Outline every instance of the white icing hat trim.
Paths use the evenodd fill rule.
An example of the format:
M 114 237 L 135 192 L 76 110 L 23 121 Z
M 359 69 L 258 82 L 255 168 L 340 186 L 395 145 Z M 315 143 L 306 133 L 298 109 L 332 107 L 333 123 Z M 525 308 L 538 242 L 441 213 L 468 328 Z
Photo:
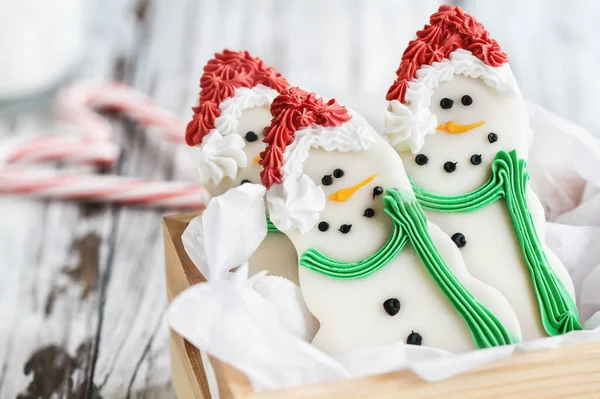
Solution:
M 328 151 L 338 151 L 343 152 L 368 150 L 374 141 L 375 130 L 361 117 L 357 116 L 339 127 L 325 127 L 314 124 L 296 131 L 294 141 L 287 146 L 283 154 L 283 163 L 281 167 L 284 176 L 281 184 L 275 184 L 268 190 L 267 199 L 271 221 L 280 230 L 286 232 L 298 228 L 302 235 L 312 229 L 319 219 L 320 213 L 326 206 L 326 197 L 321 185 L 317 185 L 312 179 L 303 173 L 304 163 L 308 157 L 310 148 L 322 148 Z
M 247 157 L 243 149 L 245 144 L 243 139 L 240 135 L 234 134 L 223 136 L 217 130 L 213 129 L 203 140 L 201 146 L 192 147 L 188 147 L 191 159 L 200 181 L 203 185 L 211 181 L 217 185 L 226 177 L 234 179 L 237 174 L 238 168 L 244 168 L 247 164 Z
M 240 117 L 245 110 L 256 107 L 269 106 L 279 93 L 275 90 L 261 84 L 259 84 L 251 88 L 236 88 L 233 96 L 222 101 L 219 105 L 221 113 L 214 121 L 214 127 L 203 139 L 201 144 L 191 148 L 192 160 L 199 175 L 201 184 L 205 184 L 210 181 L 218 185 L 225 176 L 235 180 L 238 168 L 246 167 L 247 161 L 246 156 L 243 150 L 246 141 L 239 135 L 238 129 Z M 227 137 L 235 137 L 239 139 L 231 139 Z
M 426 135 L 434 134 L 438 123 L 436 115 L 432 114 L 429 107 L 433 92 L 441 82 L 451 81 L 457 73 L 472 78 L 482 78 L 486 84 L 495 88 L 501 93 L 507 95 L 520 95 L 517 82 L 508 63 L 498 67 L 488 66 L 466 49 L 457 49 L 441 61 L 422 66 L 417 70 L 415 78 L 409 81 L 405 96 L 405 104 L 395 100 L 389 101 L 385 116 L 384 134 L 397 151 L 403 151 L 411 149 L 414 154 L 422 148 Z
M 259 84 L 251 88 L 236 88 L 234 96 L 226 99 L 221 102 L 219 106 L 221 113 L 214 121 L 215 130 L 218 130 L 221 135 L 238 134 L 239 119 L 244 111 L 251 108 L 265 106 L 270 106 L 272 102 L 279 94 L 277 91 L 261 84 Z

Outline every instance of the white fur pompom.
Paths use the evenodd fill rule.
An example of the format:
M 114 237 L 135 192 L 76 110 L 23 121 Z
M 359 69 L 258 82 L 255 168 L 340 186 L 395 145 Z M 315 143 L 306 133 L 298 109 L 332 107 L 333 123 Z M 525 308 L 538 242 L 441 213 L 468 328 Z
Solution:
M 297 228 L 303 235 L 307 232 L 317 223 L 321 211 L 325 208 L 326 202 L 326 198 L 321 186 L 317 186 L 309 176 L 303 175 L 298 179 L 292 177 L 286 178 L 282 184 L 273 185 L 267 192 L 267 196 L 270 218 L 274 225 L 281 231 L 287 232 Z
M 203 140 L 200 146 L 190 148 L 190 155 L 195 168 L 199 176 L 201 184 L 205 184 L 212 180 L 215 184 L 219 184 L 224 177 L 235 178 L 238 168 L 242 168 L 246 166 L 247 162 L 247 158 L 243 149 L 245 145 L 243 138 L 236 134 L 232 134 L 223 136 L 216 130 L 212 130 Z

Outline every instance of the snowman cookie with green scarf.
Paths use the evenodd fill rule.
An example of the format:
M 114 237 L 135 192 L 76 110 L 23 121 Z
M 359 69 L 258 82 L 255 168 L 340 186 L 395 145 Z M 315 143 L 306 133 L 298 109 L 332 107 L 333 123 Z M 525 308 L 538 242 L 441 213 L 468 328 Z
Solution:
M 428 218 L 445 232 L 460 249 L 469 272 L 478 279 L 498 289 L 508 300 L 519 318 L 524 340 L 556 335 L 581 328 L 575 302 L 573 284 L 564 266 L 544 243 L 544 213 L 540 202 L 527 183 L 529 176 L 526 169 L 530 129 L 527 109 L 504 52 L 480 23 L 457 7 L 442 6 L 404 52 L 397 76 L 387 95 L 388 104 L 384 134 L 400 154 L 416 195 Z
M 192 120 L 188 123 L 185 136 L 193 164 L 201 184 L 211 196 L 218 196 L 230 189 L 246 183 L 259 183 L 259 174 L 262 169 L 260 163 L 260 154 L 265 148 L 263 131 L 271 123 L 270 104 L 281 90 L 289 86 L 288 82 L 276 69 L 265 64 L 260 58 L 252 56 L 249 52 L 224 50 L 208 61 L 200 80 L 200 91 Z M 249 261 L 249 271 L 250 275 L 267 268 L 271 274 L 284 277 L 293 282 L 298 284 L 297 259 L 293 247 L 285 235 L 278 233 L 270 223 L 268 235 Z
M 414 196 L 400 159 L 392 147 L 359 116 L 332 100 L 326 101 L 295 87 L 283 91 L 272 103 L 273 120 L 266 132 L 267 149 L 262 154 L 264 170 L 261 174 L 262 183 L 267 187 L 267 201 L 272 223 L 290 238 L 299 256 L 299 274 L 301 291 L 309 309 L 321 324 L 312 343 L 329 354 L 337 354 L 371 346 L 404 343 L 434 347 L 456 352 L 517 342 L 521 335 L 517 319 L 506 299 L 497 291 L 472 277 L 465 267 L 458 248 L 438 227 L 428 222 Z

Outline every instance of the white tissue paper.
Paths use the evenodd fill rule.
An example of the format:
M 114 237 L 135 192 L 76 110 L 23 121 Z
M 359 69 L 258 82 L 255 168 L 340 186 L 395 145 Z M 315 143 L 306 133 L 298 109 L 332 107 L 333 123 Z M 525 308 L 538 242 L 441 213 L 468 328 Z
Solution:
M 293 386 L 386 372 L 409 368 L 426 381 L 437 381 L 465 372 L 510 355 L 514 352 L 534 350 L 600 339 L 600 297 L 600 174 L 600 142 L 584 129 L 564 120 L 534 104 L 530 104 L 531 124 L 535 134 L 529 162 L 533 187 L 547 211 L 546 239 L 549 246 L 566 265 L 574 281 L 578 305 L 585 330 L 510 346 L 504 346 L 455 355 L 442 350 L 400 343 L 383 347 L 376 347 L 332 357 L 309 344 L 318 327 L 306 309 L 298 287 L 285 279 L 261 274 L 247 278 L 247 259 L 266 235 L 262 186 L 246 184 L 212 200 L 203 214 L 191 222 L 183 237 L 185 249 L 208 281 L 189 288 L 175 299 L 169 309 L 169 325 L 189 341 L 212 356 L 237 368 L 247 375 L 256 390 L 280 389 Z

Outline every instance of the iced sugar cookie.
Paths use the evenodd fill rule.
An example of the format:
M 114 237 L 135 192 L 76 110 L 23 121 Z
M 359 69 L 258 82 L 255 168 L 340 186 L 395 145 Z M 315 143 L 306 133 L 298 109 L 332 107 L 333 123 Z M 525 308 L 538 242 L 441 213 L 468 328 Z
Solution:
M 211 196 L 217 196 L 231 188 L 248 182 L 259 183 L 259 174 L 262 168 L 259 164 L 261 151 L 265 148 L 263 131 L 269 124 L 271 119 L 270 108 L 271 103 L 281 90 L 289 85 L 286 79 L 272 67 L 267 66 L 260 58 L 254 57 L 246 51 L 237 52 L 226 50 L 222 53 L 217 53 L 206 65 L 200 80 L 200 90 L 197 107 L 193 107 L 194 116 L 187 126 L 185 138 L 190 148 L 191 157 L 200 182 Z M 267 237 L 250 260 L 250 275 L 266 268 L 274 275 L 285 277 L 297 284 L 297 260 L 294 249 L 285 235 L 278 233 L 271 225 Z
M 544 213 L 541 205 L 527 183 L 529 176 L 526 169 L 529 127 L 527 110 L 506 55 L 480 23 L 457 7 L 443 5 L 405 50 L 395 81 L 387 94 L 388 105 L 384 133 L 400 154 L 416 195 L 431 221 L 440 226 L 460 249 L 469 270 L 476 278 L 498 289 L 509 301 L 518 315 L 524 339 L 555 335 L 580 328 L 572 283 L 566 269 L 544 244 Z
M 331 355 L 366 347 L 403 342 L 440 348 L 456 352 L 514 342 L 520 331 L 516 317 L 505 298 L 495 290 L 476 280 L 467 272 L 458 249 L 438 227 L 428 223 L 414 196 L 400 159 L 392 147 L 361 118 L 331 100 L 327 102 L 298 88 L 291 88 L 283 91 L 274 101 L 272 107 L 273 120 L 266 132 L 267 148 L 263 154 L 262 182 L 267 188 L 267 200 L 272 222 L 290 238 L 299 255 L 300 286 L 308 308 L 320 322 L 320 328 L 312 343 Z

